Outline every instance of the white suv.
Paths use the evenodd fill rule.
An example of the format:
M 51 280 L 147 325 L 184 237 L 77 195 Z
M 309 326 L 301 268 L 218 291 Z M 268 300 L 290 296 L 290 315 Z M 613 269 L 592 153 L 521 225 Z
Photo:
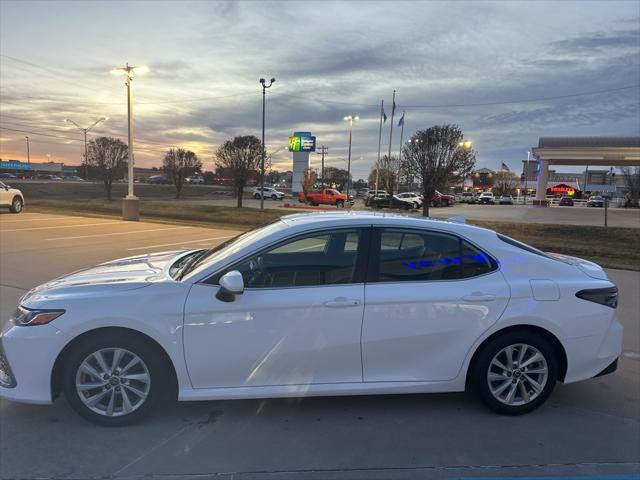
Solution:
M 0 207 L 8 207 L 12 213 L 19 213 L 22 211 L 24 204 L 24 198 L 22 192 L 19 190 L 6 185 L 2 182 L 0 182 Z
M 479 204 L 494 204 L 495 200 L 494 196 L 492 192 L 483 192 L 478 199 Z
M 273 200 L 282 200 L 285 195 L 283 192 L 278 191 L 274 188 L 270 187 L 264 187 L 264 195 L 263 193 L 264 198 L 270 198 Z M 261 195 L 261 187 L 256 187 L 253 192 L 253 197 L 256 199 L 260 199 Z

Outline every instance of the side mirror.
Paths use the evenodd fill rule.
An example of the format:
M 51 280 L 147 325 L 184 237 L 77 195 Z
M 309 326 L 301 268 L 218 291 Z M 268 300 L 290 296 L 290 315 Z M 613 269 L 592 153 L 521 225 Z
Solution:
M 244 291 L 244 283 L 242 275 L 239 271 L 229 271 L 219 279 L 220 287 L 216 295 L 216 298 L 225 302 L 230 302 L 234 300 L 236 295 L 242 294 Z

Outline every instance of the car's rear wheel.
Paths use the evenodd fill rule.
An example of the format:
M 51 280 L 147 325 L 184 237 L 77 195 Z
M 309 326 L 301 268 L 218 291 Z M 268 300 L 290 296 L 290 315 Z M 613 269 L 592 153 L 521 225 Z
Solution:
M 63 390 L 68 401 L 74 410 L 86 419 L 98 424 L 108 426 L 119 426 L 129 424 L 139 420 L 151 410 L 167 386 L 166 380 L 169 376 L 166 366 L 157 351 L 148 343 L 137 338 L 116 337 L 115 335 L 106 335 L 102 337 L 93 337 L 73 350 L 66 359 L 63 375 Z
M 256 199 L 260 199 L 260 194 L 256 193 L 254 195 L 255 200 Z
M 23 208 L 23 202 L 21 198 L 17 196 L 13 199 L 10 209 L 11 212 L 16 214 L 21 212 Z
M 543 404 L 553 391 L 557 378 L 557 362 L 555 352 L 547 340 L 538 334 L 527 332 L 511 332 L 491 340 L 479 353 L 473 368 L 473 385 L 485 404 L 494 411 L 507 415 L 518 415 L 530 412 Z

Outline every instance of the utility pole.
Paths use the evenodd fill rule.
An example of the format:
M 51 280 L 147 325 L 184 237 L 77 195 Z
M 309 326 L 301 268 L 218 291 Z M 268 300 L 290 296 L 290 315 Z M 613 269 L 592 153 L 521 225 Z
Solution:
M 25 136 L 27 148 L 27 151 L 28 165 L 30 165 L 30 154 L 29 141 L 29 137 L 27 136 Z
M 328 149 L 329 148 L 324 145 L 322 145 L 319 152 L 316 152 L 316 154 L 320 154 L 321 156 L 321 173 L 322 185 L 324 188 L 324 165 L 325 155 L 328 155 Z
M 379 137 L 378 148 L 377 161 L 375 167 L 376 176 L 375 177 L 375 190 L 377 194 L 379 179 L 379 166 L 380 162 L 381 144 L 381 139 L 383 122 L 384 112 L 384 100 L 381 100 L 380 122 L 379 125 Z
M 402 151 L 403 143 L 404 121 L 405 112 L 404 110 L 401 119 L 399 123 L 401 127 L 400 142 L 399 154 L 398 161 L 398 166 L 396 183 L 397 185 L 396 192 L 399 193 L 401 166 Z

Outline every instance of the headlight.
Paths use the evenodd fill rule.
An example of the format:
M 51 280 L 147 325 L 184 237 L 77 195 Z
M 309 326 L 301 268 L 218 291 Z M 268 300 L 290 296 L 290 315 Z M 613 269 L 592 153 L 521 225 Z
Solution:
M 19 305 L 12 318 L 16 325 L 21 326 L 30 326 L 47 324 L 65 313 L 65 310 L 35 309 L 28 309 Z

